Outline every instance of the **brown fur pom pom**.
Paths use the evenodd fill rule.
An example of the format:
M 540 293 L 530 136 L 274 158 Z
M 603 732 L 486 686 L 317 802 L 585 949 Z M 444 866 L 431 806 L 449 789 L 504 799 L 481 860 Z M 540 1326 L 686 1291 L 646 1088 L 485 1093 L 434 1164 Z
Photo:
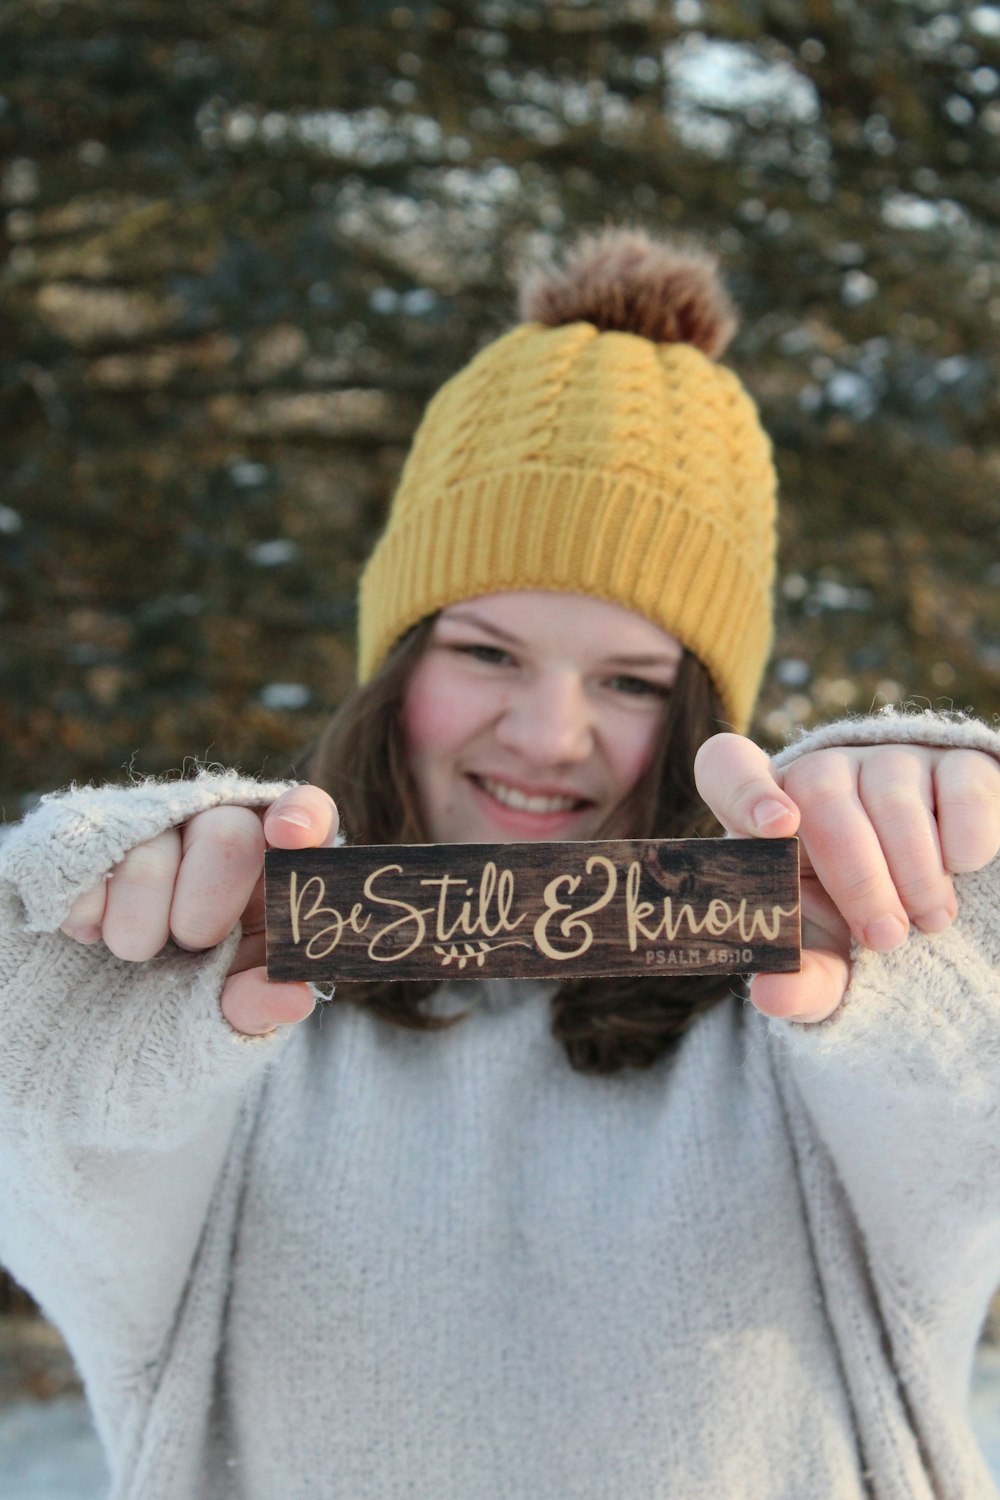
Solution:
M 697 347 L 713 360 L 722 354 L 737 328 L 737 314 L 720 278 L 715 257 L 702 247 L 677 241 L 654 239 L 642 230 L 613 229 L 580 238 L 566 253 L 561 264 L 552 263 L 534 268 L 521 281 L 519 299 L 520 319 L 555 326 L 586 320 L 602 331 L 626 331 L 659 343 L 688 343 Z

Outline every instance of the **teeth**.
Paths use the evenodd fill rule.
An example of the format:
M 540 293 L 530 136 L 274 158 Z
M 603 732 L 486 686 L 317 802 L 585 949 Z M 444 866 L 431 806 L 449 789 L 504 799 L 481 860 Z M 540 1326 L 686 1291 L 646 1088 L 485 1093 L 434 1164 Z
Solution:
M 549 813 L 573 810 L 578 804 L 579 799 L 563 796 L 553 796 L 527 795 L 505 784 L 483 777 L 480 782 L 490 794 L 503 804 L 515 809 L 538 813 Z

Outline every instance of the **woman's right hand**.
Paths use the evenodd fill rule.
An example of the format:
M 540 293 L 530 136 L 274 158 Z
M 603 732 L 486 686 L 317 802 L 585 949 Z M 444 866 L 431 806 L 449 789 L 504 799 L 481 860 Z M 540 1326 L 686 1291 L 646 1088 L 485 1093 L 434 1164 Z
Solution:
M 221 996 L 221 1012 L 237 1033 L 261 1035 L 308 1017 L 316 1002 L 307 983 L 267 982 L 265 966 L 263 855 L 267 847 L 297 849 L 332 845 L 340 822 L 333 800 L 317 786 L 303 785 L 292 788 L 263 811 L 225 805 L 198 814 L 180 829 L 171 829 L 130 851 L 108 876 L 78 898 L 61 926 L 64 934 L 85 945 L 102 940 L 119 959 L 142 963 L 160 952 L 170 938 L 186 951 L 203 951 L 219 945 L 239 923 L 243 934 Z

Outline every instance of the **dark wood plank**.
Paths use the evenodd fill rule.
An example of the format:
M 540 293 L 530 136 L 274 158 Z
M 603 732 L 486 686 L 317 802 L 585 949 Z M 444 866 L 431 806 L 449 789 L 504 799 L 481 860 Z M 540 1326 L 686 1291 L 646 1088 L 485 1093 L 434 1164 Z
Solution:
M 798 840 L 692 839 L 555 843 L 362 846 L 292 852 L 268 850 L 265 863 L 268 977 L 274 980 L 346 980 L 611 975 L 798 971 L 800 960 Z

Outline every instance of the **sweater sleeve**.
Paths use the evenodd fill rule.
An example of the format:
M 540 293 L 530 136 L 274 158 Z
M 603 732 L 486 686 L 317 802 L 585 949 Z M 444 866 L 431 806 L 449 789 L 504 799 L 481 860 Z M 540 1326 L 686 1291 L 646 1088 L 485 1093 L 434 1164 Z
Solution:
M 270 804 L 287 786 L 205 772 L 194 780 L 100 789 L 77 789 L 48 799 L 8 834 L 0 852 L 0 1258 L 65 1332 L 86 1378 L 103 1370 L 120 1384 L 129 1370 L 154 1364 L 174 1316 L 243 1099 L 266 1064 L 283 1047 L 284 1037 L 242 1038 L 223 1019 L 218 999 L 238 933 L 207 954 L 183 953 L 172 945 L 146 964 L 120 962 L 101 944 L 80 946 L 57 930 L 75 898 L 111 870 L 130 848 L 212 806 Z
M 884 1303 L 905 1311 L 906 1326 L 936 1343 L 938 1360 L 962 1382 L 986 1306 L 1000 1273 L 1000 859 L 983 870 L 955 878 L 959 916 L 949 929 L 935 936 L 913 931 L 902 946 L 886 956 L 856 948 L 848 990 L 838 1011 L 820 1025 L 772 1022 L 772 1037 L 848 1197 L 863 1240 L 871 1273 Z M 958 715 L 889 711 L 868 719 L 850 720 L 807 735 L 776 759 L 779 769 L 812 750 L 840 744 L 915 743 L 941 748 L 973 748 L 1000 758 L 1000 735 L 985 725 Z

